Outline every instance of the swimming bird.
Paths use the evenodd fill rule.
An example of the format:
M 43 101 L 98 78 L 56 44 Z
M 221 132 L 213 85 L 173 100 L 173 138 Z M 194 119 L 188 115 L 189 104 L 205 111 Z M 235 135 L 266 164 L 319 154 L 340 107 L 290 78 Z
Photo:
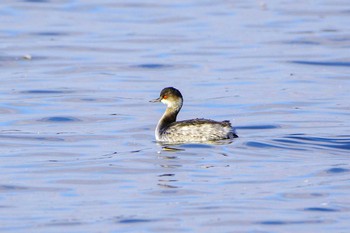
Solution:
M 216 121 L 208 119 L 195 119 L 180 121 L 176 121 L 177 116 L 183 105 L 183 97 L 179 90 L 173 87 L 166 87 L 161 92 L 159 98 L 149 101 L 152 102 L 161 102 L 168 106 L 160 119 L 155 130 L 155 135 L 156 141 L 166 143 L 180 143 L 203 142 L 208 142 L 234 138 L 238 137 L 234 129 L 229 121 Z

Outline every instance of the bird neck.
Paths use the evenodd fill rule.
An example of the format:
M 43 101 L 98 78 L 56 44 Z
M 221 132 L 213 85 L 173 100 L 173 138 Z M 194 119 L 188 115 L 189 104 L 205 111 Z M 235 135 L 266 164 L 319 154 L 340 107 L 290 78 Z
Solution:
M 175 122 L 178 114 L 182 106 L 183 105 L 181 105 L 177 106 L 167 107 L 167 108 L 164 113 L 160 119 L 158 123 L 155 131 L 155 135 L 157 140 L 160 140 L 161 135 L 167 128 L 171 123 Z

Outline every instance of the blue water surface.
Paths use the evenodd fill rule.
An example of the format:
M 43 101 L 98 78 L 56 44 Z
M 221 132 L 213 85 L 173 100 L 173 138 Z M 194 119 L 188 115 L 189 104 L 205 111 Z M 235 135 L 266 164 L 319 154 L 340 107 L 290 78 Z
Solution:
M 350 164 L 350 104 L 350 30 L 348 1 L 223 1 L 145 1 L 3 0 L 0 9 L 0 35 L 1 41 L 0 64 L 0 232 L 256 232 L 348 232 L 350 228 Z M 163 104 L 152 104 L 147 101 L 158 97 L 161 89 L 171 85 L 181 90 L 185 102 L 178 119 L 182 120 L 199 117 L 221 120 L 229 120 L 236 126 L 239 137 L 231 143 L 175 145 L 164 147 L 155 142 L 154 129 L 165 108 Z

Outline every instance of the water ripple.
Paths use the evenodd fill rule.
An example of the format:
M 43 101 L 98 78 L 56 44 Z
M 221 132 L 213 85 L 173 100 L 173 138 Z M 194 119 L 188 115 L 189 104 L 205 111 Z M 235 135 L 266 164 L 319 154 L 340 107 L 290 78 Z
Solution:
M 341 62 L 319 61 L 307 61 L 297 60 L 295 61 L 291 61 L 290 63 L 306 65 L 310 65 L 323 66 L 333 66 L 346 67 L 350 67 L 350 62 Z
M 68 191 L 69 189 L 58 188 L 46 187 L 30 187 L 26 186 L 8 185 L 0 185 L 0 192 L 8 192 L 21 191 L 19 192 L 26 191 L 30 192 L 35 191 L 42 191 L 47 192 L 45 191 L 54 192 Z
M 128 224 L 143 223 L 152 222 L 156 220 L 144 219 L 128 218 L 125 219 L 122 219 L 117 221 L 117 223 Z
M 292 145 L 301 144 L 309 146 L 314 146 L 327 148 L 332 149 L 350 150 L 350 136 L 348 135 L 342 135 L 332 138 L 320 137 L 296 135 L 289 135 L 291 136 L 286 136 L 285 139 L 275 139 L 274 141 L 285 144 L 290 144 Z
M 267 225 L 280 225 L 303 224 L 318 224 L 325 223 L 325 221 L 321 220 L 308 220 L 290 221 L 272 220 L 270 221 L 266 221 L 258 222 L 258 224 Z
M 345 173 L 349 173 L 350 171 L 350 169 L 342 168 L 333 168 L 329 169 L 325 172 L 333 174 Z
M 172 68 L 173 66 L 174 65 L 164 64 L 139 64 L 141 65 L 134 66 L 134 67 L 146 69 L 157 69 Z
M 309 207 L 311 208 L 307 208 L 303 209 L 306 211 L 310 211 L 325 212 L 338 212 L 341 210 L 331 208 L 317 207 Z
M 79 122 L 82 121 L 78 118 L 74 117 L 55 116 L 53 117 L 48 117 L 40 119 L 39 121 L 48 122 L 55 122 L 64 123 L 75 122 Z
M 62 90 L 51 90 L 39 89 L 36 89 L 32 90 L 22 91 L 19 93 L 26 94 L 66 94 L 71 93 L 74 91 Z
M 265 129 L 273 129 L 280 128 L 280 126 L 278 125 L 270 125 L 266 124 L 268 125 L 254 125 L 242 126 L 238 126 L 235 128 L 240 129 L 256 130 Z

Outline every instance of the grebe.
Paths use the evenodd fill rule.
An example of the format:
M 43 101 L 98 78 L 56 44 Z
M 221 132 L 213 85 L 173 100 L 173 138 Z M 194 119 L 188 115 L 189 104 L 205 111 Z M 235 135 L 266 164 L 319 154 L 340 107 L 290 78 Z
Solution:
M 172 87 L 167 87 L 162 90 L 159 98 L 149 101 L 152 102 L 161 102 L 167 105 L 167 107 L 163 115 L 160 119 L 155 130 L 155 137 L 157 141 L 167 143 L 175 143 L 198 142 L 206 142 L 228 139 L 232 139 L 238 137 L 234 129 L 229 121 L 224 121 L 220 122 L 207 119 L 194 119 L 182 121 L 176 121 L 176 117 L 181 109 L 183 102 L 183 97 L 179 90 Z

